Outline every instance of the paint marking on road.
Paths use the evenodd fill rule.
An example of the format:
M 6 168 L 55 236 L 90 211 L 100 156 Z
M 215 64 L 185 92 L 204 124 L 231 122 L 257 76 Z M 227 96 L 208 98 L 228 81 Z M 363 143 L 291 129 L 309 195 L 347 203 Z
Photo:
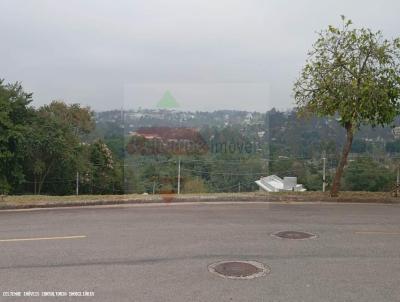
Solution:
M 23 238 L 5 239 L 0 239 L 0 242 L 11 242 L 30 241 L 51 240 L 56 240 L 75 239 L 80 239 L 87 238 L 87 236 L 85 235 L 80 235 L 76 236 L 65 236 L 59 237 L 61 236 L 55 237 L 45 237 L 27 238 Z
M 359 234 L 369 234 L 386 235 L 400 235 L 400 232 L 396 232 L 382 231 L 357 231 L 354 233 Z

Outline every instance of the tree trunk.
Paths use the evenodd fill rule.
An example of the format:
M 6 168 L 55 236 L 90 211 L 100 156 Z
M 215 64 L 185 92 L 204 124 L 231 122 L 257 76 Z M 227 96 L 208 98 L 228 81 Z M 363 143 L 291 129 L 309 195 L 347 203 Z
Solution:
M 37 195 L 40 195 L 41 193 L 42 186 L 44 181 L 44 178 L 39 177 L 37 192 Z
M 340 189 L 340 186 L 341 180 L 345 165 L 346 165 L 349 152 L 350 152 L 353 140 L 353 136 L 354 132 L 353 127 L 351 123 L 346 123 L 345 127 L 346 131 L 346 141 L 342 151 L 341 159 L 340 159 L 335 175 L 330 193 L 331 197 L 337 197 Z
M 53 162 L 51 162 L 48 167 L 44 174 L 42 174 L 42 177 L 39 177 L 38 190 L 38 195 L 42 194 L 41 193 L 41 192 L 44 182 L 46 179 L 53 165 Z

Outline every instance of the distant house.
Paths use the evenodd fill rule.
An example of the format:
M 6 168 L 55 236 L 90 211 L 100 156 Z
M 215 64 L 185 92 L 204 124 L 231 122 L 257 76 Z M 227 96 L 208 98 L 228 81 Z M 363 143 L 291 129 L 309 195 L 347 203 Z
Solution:
M 266 177 L 261 178 L 255 182 L 259 187 L 262 190 L 269 192 L 283 192 L 292 191 L 301 192 L 306 191 L 302 184 L 297 184 L 297 177 L 284 177 L 283 179 L 275 175 L 271 175 Z
M 160 140 L 164 142 L 187 141 L 196 141 L 203 140 L 197 128 L 188 128 L 180 127 L 176 128 L 172 127 L 144 127 L 130 133 L 131 136 L 141 136 L 148 140 L 152 140 L 156 139 Z
M 400 127 L 394 127 L 392 131 L 393 135 L 395 139 L 399 139 L 400 137 Z
M 176 128 L 172 127 L 144 127 L 130 133 L 131 136 L 137 136 L 142 137 L 146 140 L 156 142 L 159 147 L 161 147 L 162 152 L 184 153 L 201 152 L 205 152 L 208 150 L 208 146 L 198 130 L 199 129 L 194 128 L 190 128 L 180 127 Z
M 253 114 L 251 113 L 247 113 L 244 119 L 244 123 L 249 124 L 250 124 L 253 119 Z

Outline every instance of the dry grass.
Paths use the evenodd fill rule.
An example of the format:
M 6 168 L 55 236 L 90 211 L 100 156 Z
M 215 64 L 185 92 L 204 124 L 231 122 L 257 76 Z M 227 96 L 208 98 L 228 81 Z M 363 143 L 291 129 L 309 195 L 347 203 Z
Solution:
M 316 201 L 327 202 L 331 201 L 344 202 L 398 202 L 400 199 L 392 198 L 388 192 L 342 192 L 338 198 L 333 198 L 329 197 L 329 193 L 315 192 L 283 192 L 277 193 L 255 192 L 245 192 L 243 193 L 213 193 L 170 195 L 142 195 L 138 194 L 116 195 L 100 195 L 58 196 L 38 195 L 4 196 L 0 201 L 0 208 L 20 207 L 53 206 L 102 204 L 142 202 L 182 201 L 209 201 L 228 200 L 237 201 L 244 200 L 249 201 L 254 200 L 277 201 Z
M 33 203 L 38 204 L 46 204 L 67 202 L 70 203 L 78 203 L 84 201 L 89 203 L 99 201 L 123 201 L 139 199 L 143 200 L 149 198 L 149 196 L 134 194 L 130 195 L 83 195 L 75 196 L 77 195 L 61 196 L 37 195 L 14 195 L 4 197 L 1 203 L 24 204 L 29 204 Z

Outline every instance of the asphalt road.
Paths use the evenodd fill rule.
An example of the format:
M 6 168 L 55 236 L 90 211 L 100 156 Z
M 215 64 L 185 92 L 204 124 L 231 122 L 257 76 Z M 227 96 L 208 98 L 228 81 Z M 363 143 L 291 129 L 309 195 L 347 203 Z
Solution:
M 175 302 L 206 301 L 319 301 L 400 301 L 400 205 L 346 204 L 256 204 L 244 203 L 240 204 L 210 204 L 133 206 L 0 212 L 0 301 L 171 301 Z M 251 280 L 231 280 L 218 277 L 208 272 L 207 265 L 220 260 L 255 260 L 263 263 L 271 269 L 269 275 Z M 2 295 L 28 291 L 39 292 L 94 292 L 94 297 L 7 297 Z M 308 240 L 289 240 L 274 238 L 269 234 L 283 230 L 296 230 L 307 231 L 317 234 L 319 238 Z

